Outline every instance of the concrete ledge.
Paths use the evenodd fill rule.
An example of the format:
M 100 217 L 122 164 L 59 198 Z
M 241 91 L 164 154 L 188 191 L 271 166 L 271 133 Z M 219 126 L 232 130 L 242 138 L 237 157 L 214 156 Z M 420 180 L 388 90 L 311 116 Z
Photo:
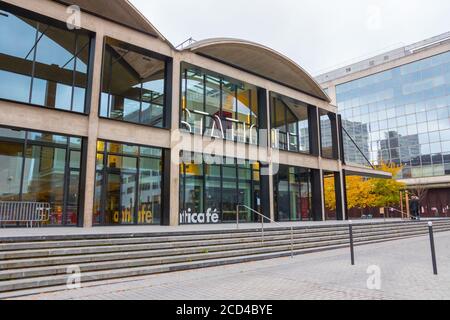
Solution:
M 261 223 L 251 223 L 249 224 L 240 224 L 240 229 L 236 229 L 236 224 L 204 225 L 183 225 L 174 227 L 158 226 L 125 226 L 85 228 L 67 227 L 55 228 L 51 227 L 47 228 L 8 228 L 0 229 L 0 243 L 32 241 L 72 240 L 87 239 L 127 238 L 174 236 L 181 236 L 215 234 L 227 233 L 232 234 L 246 232 L 257 232 L 261 230 Z M 265 230 L 270 231 L 283 230 L 287 230 L 293 227 L 297 230 L 337 227 L 343 227 L 348 225 L 348 221 L 328 221 L 324 222 L 290 222 L 280 223 L 282 227 L 269 223 L 265 224 Z M 353 220 L 354 225 L 395 224 L 402 223 L 406 224 L 411 223 L 419 223 L 416 221 L 398 219 L 374 219 L 372 220 Z M 450 221 L 450 218 L 432 218 L 428 219 L 422 219 L 422 222 L 433 221 Z

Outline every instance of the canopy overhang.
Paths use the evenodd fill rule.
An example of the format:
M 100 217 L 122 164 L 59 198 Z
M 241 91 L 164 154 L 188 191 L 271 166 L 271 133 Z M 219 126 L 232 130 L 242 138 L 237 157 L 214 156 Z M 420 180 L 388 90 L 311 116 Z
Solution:
M 303 69 L 295 62 L 278 52 L 265 46 L 252 42 L 238 39 L 224 38 L 217 38 L 198 41 L 184 49 L 242 70 L 288 87 L 327 102 L 331 101 L 330 99 L 317 82 Z
M 345 170 L 345 174 L 348 176 L 360 176 L 369 178 L 386 179 L 392 179 L 393 177 L 391 173 L 362 166 L 354 165 L 344 165 L 343 168 Z

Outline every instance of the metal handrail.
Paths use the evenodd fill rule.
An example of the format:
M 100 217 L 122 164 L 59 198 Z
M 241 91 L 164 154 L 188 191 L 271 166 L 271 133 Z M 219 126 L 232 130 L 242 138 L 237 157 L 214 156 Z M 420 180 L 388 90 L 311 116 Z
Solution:
M 277 225 L 281 227 L 285 227 L 283 225 L 270 218 L 251 208 L 245 205 L 237 205 L 236 216 L 236 221 L 237 229 L 239 229 L 239 209 L 240 207 L 245 208 L 256 214 L 261 217 L 261 221 L 262 243 L 264 243 L 264 219 L 268 220 L 268 221 Z M 290 227 L 291 231 L 291 258 L 295 257 L 294 256 L 294 230 L 293 226 Z
M 394 211 L 398 212 L 402 214 L 402 220 L 405 215 L 407 220 L 409 215 L 407 212 L 404 212 L 400 210 L 396 209 L 392 207 L 389 207 L 390 212 L 391 210 Z

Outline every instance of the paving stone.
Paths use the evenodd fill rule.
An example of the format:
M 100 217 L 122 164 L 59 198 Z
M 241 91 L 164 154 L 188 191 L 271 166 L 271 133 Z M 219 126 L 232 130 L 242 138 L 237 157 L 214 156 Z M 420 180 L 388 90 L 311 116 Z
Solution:
M 349 249 L 341 249 L 299 256 L 293 258 L 284 258 L 233 265 L 155 275 L 131 279 L 124 282 L 107 284 L 91 287 L 23 297 L 19 299 L 141 299 L 145 300 L 166 299 L 176 300 L 241 299 L 259 300 L 264 299 L 304 299 L 308 300 L 325 299 L 353 299 L 376 300 L 421 299 L 450 299 L 450 232 L 435 234 L 439 276 L 433 276 L 429 240 L 426 236 L 364 246 L 356 248 L 356 266 L 350 266 Z M 371 290 L 367 288 L 367 268 L 374 265 L 381 269 L 381 290 Z

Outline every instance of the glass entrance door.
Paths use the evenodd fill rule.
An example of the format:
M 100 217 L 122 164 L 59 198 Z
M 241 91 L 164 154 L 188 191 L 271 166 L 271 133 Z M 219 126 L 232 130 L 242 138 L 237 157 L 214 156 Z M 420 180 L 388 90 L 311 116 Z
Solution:
M 106 185 L 105 214 L 104 220 L 105 224 L 120 224 L 120 174 L 108 174 L 107 177 Z
M 134 224 L 136 220 L 136 199 L 137 189 L 136 184 L 137 180 L 136 178 L 136 174 L 122 174 L 121 179 L 121 215 L 122 221 L 121 219 L 121 224 L 125 225 L 130 224 Z
M 136 216 L 136 201 L 135 197 L 136 191 L 136 174 L 124 173 L 108 173 L 106 184 L 107 185 L 106 190 L 105 223 L 114 225 L 116 224 L 121 225 L 134 224 Z

